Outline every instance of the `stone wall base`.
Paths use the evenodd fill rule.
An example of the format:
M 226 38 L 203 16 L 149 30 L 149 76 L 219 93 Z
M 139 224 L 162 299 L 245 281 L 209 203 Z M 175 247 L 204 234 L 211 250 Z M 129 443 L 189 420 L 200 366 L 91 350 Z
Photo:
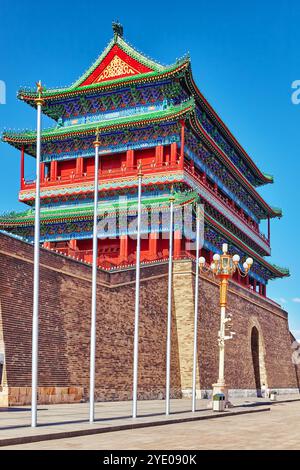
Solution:
M 229 395 L 228 393 L 230 399 L 239 398 L 253 398 L 257 397 L 257 389 L 229 389 Z M 298 395 L 300 400 L 300 390 L 297 388 L 274 388 L 277 392 L 278 395 Z M 197 399 L 212 399 L 212 389 L 205 390 L 201 390 L 197 389 L 196 394 Z M 182 398 L 192 398 L 192 389 L 187 389 L 182 391 Z
M 229 398 L 234 399 L 234 398 L 238 398 L 257 397 L 257 390 L 255 389 L 229 389 Z M 300 399 L 300 392 L 298 388 L 275 388 L 269 390 L 276 390 L 278 395 L 296 395 L 298 394 Z
M 38 404 L 51 404 L 78 403 L 86 401 L 83 387 L 38 387 Z M 0 408 L 12 406 L 25 406 L 31 404 L 31 387 L 4 387 L 0 393 Z M 257 397 L 257 393 L 256 389 L 229 389 L 229 399 L 242 398 L 253 398 Z M 298 388 L 276 388 L 278 395 L 296 395 L 300 396 L 300 392 Z M 212 399 L 212 390 L 203 390 L 197 389 L 196 393 L 197 399 Z M 192 389 L 186 389 L 179 393 L 172 393 L 170 398 L 191 398 L 192 394 Z M 160 399 L 164 399 L 164 393 L 158 394 L 140 395 L 138 400 Z M 118 395 L 113 398 L 117 401 L 132 399 L 131 397 Z M 106 397 L 97 397 L 96 401 L 107 401 Z
M 48 404 L 71 403 L 80 403 L 84 398 L 84 391 L 83 387 L 38 387 L 38 404 Z M 31 387 L 3 387 L 2 392 L 0 392 L 0 407 L 16 406 L 31 405 Z

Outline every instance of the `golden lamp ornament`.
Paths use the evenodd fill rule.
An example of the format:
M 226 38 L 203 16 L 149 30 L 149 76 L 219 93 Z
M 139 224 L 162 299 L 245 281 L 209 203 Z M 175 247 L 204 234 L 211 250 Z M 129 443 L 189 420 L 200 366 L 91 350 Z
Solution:
M 253 259 L 249 257 L 243 264 L 243 269 L 240 268 L 240 257 L 238 254 L 232 255 L 228 254 L 228 244 L 224 243 L 222 247 L 222 255 L 214 254 L 213 261 L 207 270 L 212 272 L 214 275 L 220 279 L 220 306 L 226 306 L 227 300 L 227 293 L 228 281 L 233 275 L 237 270 L 242 277 L 246 277 L 253 264 Z M 200 270 L 202 273 L 205 269 L 206 263 L 205 257 L 199 257 L 199 264 Z
M 228 246 L 225 242 L 222 247 L 222 255 L 214 254 L 212 264 L 206 268 L 206 261 L 204 257 L 199 257 L 199 268 L 202 273 L 205 270 L 212 272 L 216 277 L 220 279 L 220 305 L 221 309 L 220 322 L 220 329 L 218 333 L 219 359 L 219 371 L 217 383 L 213 384 L 213 395 L 219 393 L 223 393 L 225 397 L 225 402 L 226 406 L 230 406 L 230 403 L 228 399 L 228 388 L 225 382 L 225 342 L 234 338 L 235 332 L 231 331 L 232 325 L 231 323 L 232 319 L 231 315 L 226 316 L 226 312 L 228 285 L 229 280 L 237 270 L 242 277 L 246 277 L 253 264 L 253 259 L 248 257 L 240 269 L 240 256 L 236 254 L 232 256 L 233 255 L 228 254 Z

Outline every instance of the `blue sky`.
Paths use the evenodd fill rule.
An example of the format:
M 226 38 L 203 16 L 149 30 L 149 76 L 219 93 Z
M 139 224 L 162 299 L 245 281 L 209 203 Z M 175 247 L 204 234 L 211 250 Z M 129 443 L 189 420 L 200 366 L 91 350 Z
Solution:
M 51 87 L 70 84 L 88 68 L 112 37 L 111 21 L 118 18 L 123 24 L 125 38 L 138 49 L 164 64 L 169 64 L 189 50 L 192 60 L 193 74 L 200 89 L 250 155 L 262 170 L 275 176 L 275 184 L 264 187 L 259 191 L 271 205 L 283 207 L 284 219 L 272 221 L 272 263 L 290 267 L 292 278 L 270 282 L 268 294 L 289 311 L 291 329 L 300 339 L 300 285 L 299 222 L 298 218 L 300 199 L 298 176 L 300 172 L 299 138 L 300 124 L 300 106 L 293 105 L 291 99 L 291 83 L 300 79 L 300 5 L 290 0 L 262 1 L 219 1 L 209 2 L 201 0 L 185 2 L 175 0 L 143 2 L 139 1 L 120 1 L 106 2 L 86 0 L 85 2 L 52 0 L 45 5 L 34 0 L 29 2 L 1 0 L 0 10 L 1 16 L 0 41 L 1 45 L 0 80 L 5 81 L 7 89 L 7 104 L 0 106 L 0 128 L 35 128 L 35 112 L 16 98 L 18 87 L 25 85 L 33 86 L 40 78 L 46 86 Z M 1 170 L 0 176 L 1 186 L 0 212 L 23 208 L 16 199 L 19 186 L 19 153 L 2 142 L 0 148 Z M 32 161 L 26 159 L 26 175 L 33 175 Z M 46 118 L 43 125 L 50 124 Z

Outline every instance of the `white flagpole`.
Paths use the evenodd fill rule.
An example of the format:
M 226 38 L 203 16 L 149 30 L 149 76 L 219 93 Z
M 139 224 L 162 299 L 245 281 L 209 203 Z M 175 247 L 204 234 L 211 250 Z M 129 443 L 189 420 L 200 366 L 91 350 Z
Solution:
M 142 185 L 142 172 L 141 165 L 140 163 L 138 174 L 138 208 L 137 231 L 137 238 L 136 261 L 136 278 L 135 301 L 135 307 L 134 330 L 134 346 L 133 369 L 133 394 L 132 413 L 132 417 L 135 418 L 137 417 L 137 400 L 138 378 L 138 362 L 139 330 L 139 301 L 140 279 L 140 253 L 141 249 L 140 245 L 141 241 L 141 207 Z
M 37 85 L 38 97 L 35 101 L 37 106 L 37 129 L 36 152 L 36 184 L 35 207 L 34 245 L 34 267 L 33 290 L 33 308 L 32 331 L 32 389 L 31 412 L 31 427 L 37 427 L 37 410 L 38 388 L 38 347 L 39 325 L 39 267 L 40 245 L 40 173 L 41 151 L 41 108 L 43 103 L 42 96 L 42 86 L 40 81 Z
M 197 361 L 197 350 L 198 316 L 199 292 L 199 272 L 200 238 L 200 208 L 197 203 L 196 212 L 196 255 L 195 278 L 195 294 L 194 305 L 195 309 L 194 312 L 194 335 L 193 358 L 193 367 L 192 390 L 192 412 L 196 412 L 196 383 Z
M 172 280 L 173 258 L 173 219 L 174 215 L 173 212 L 174 198 L 173 193 L 169 199 L 170 203 L 170 217 L 169 240 L 169 258 L 168 281 L 168 302 L 167 325 L 167 337 L 166 360 L 166 409 L 165 411 L 166 415 L 170 415 L 170 379 L 171 357 L 171 337 L 172 315 Z
M 95 166 L 94 189 L 94 211 L 93 234 L 93 246 L 92 269 L 92 296 L 91 319 L 90 355 L 90 383 L 89 406 L 89 421 L 94 423 L 95 415 L 95 378 L 96 334 L 97 296 L 97 270 L 98 248 L 98 228 L 97 224 L 98 220 L 98 200 L 99 156 L 99 148 L 100 144 L 99 139 L 99 132 L 97 128 L 96 139 L 94 143 L 95 151 Z

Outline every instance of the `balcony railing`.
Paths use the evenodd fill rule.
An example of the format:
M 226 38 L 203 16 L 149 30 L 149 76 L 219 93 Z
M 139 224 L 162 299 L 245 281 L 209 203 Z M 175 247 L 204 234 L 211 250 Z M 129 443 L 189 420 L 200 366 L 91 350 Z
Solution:
M 88 171 L 81 174 L 72 173 L 66 176 L 57 176 L 55 179 L 50 177 L 45 177 L 41 179 L 41 188 L 75 183 L 90 182 L 94 181 L 94 171 Z M 102 170 L 104 169 L 99 170 L 99 181 L 108 180 L 112 178 L 133 177 L 137 176 L 138 169 L 138 165 L 130 166 L 122 165 L 121 168 Z M 152 174 L 158 171 L 172 171 L 180 169 L 180 161 L 156 163 L 154 159 L 152 163 L 143 164 L 142 168 L 143 174 Z M 35 180 L 26 180 L 24 179 L 21 184 L 21 190 L 26 189 L 31 189 L 35 188 Z
M 236 208 L 232 200 L 222 195 L 217 189 L 216 191 L 214 187 L 206 178 L 201 176 L 197 169 L 192 167 L 187 163 L 185 162 L 184 166 L 184 170 L 194 179 L 208 190 L 209 192 L 226 206 L 226 209 L 230 210 L 239 220 L 248 226 L 254 234 L 258 235 L 268 246 L 270 246 L 270 242 L 266 236 L 261 232 L 255 223 L 250 222 L 240 210 Z
M 97 266 L 111 271 L 111 269 L 134 266 L 136 262 L 136 256 L 134 252 L 124 258 L 120 254 L 119 246 L 114 248 L 100 249 L 97 258 Z M 62 248 L 58 247 L 56 248 L 50 248 L 50 250 L 72 258 L 78 261 L 81 261 L 90 264 L 92 263 L 93 251 L 91 250 L 86 250 L 74 249 L 67 247 Z M 148 251 L 141 251 L 141 263 L 154 263 L 166 261 L 168 260 L 168 249 L 163 249 L 156 254 L 154 260 L 153 255 L 150 255 Z M 175 258 L 180 259 L 183 257 L 181 256 Z

